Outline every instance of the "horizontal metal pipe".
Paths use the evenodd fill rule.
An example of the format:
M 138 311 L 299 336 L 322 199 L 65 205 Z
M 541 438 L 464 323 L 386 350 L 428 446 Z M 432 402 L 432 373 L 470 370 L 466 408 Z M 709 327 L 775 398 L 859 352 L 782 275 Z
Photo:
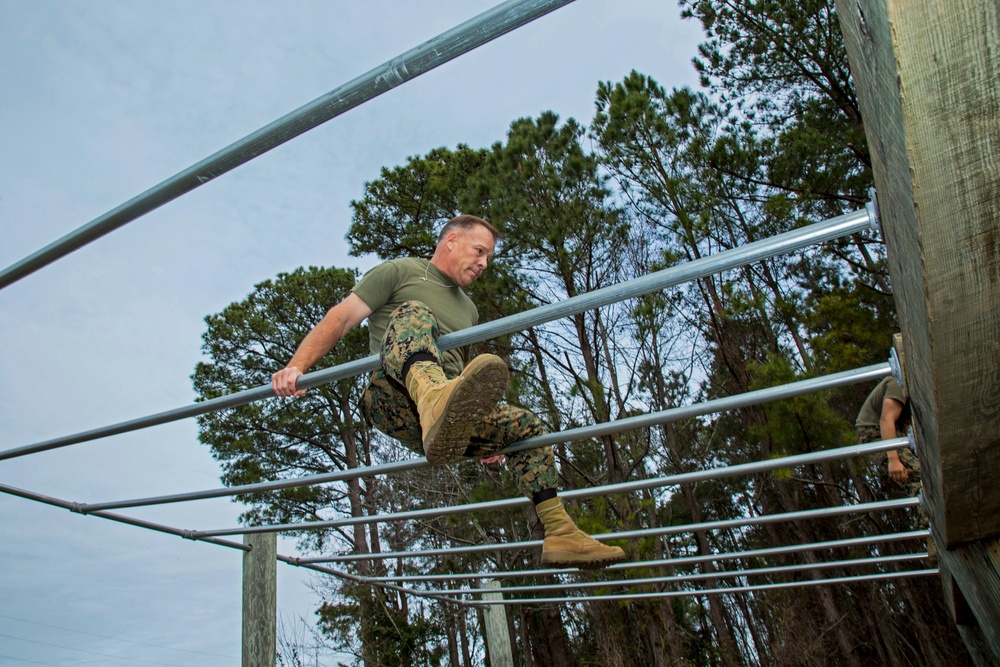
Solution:
M 641 561 L 633 561 L 614 564 L 603 568 L 602 572 L 612 572 L 618 570 L 643 569 L 658 567 L 679 567 L 710 562 L 738 559 L 752 559 L 794 554 L 809 551 L 867 546 L 877 543 L 922 539 L 927 540 L 928 530 L 906 532 L 829 541 L 750 550 L 741 552 L 732 552 Z M 522 578 L 573 574 L 571 575 L 591 574 L 587 570 L 559 568 L 530 570 L 502 571 L 482 573 L 425 574 L 376 577 L 371 579 L 401 582 L 461 580 L 491 578 Z M 319 562 L 336 562 L 317 558 L 304 560 Z M 422 551 L 415 555 L 423 555 Z
M 869 366 L 753 391 L 622 419 L 565 430 L 561 432 L 532 437 L 516 443 L 503 450 L 505 454 L 540 447 L 569 442 L 585 440 L 611 434 L 641 429 L 714 413 L 767 403 L 816 392 L 883 378 L 890 373 L 889 363 L 885 362 Z
M 359 468 L 262 483 L 217 488 L 208 490 L 168 495 L 81 505 L 80 511 L 84 513 L 108 509 L 116 509 L 173 503 L 273 491 L 282 489 L 309 486 L 383 474 L 392 474 L 425 467 L 429 465 L 424 457 Z M 360 475 L 357 471 L 366 471 Z
M 690 282 L 721 272 L 859 232 L 869 227 L 869 212 L 862 209 L 744 245 L 589 292 L 558 302 L 545 305 L 443 336 L 437 342 L 442 349 L 451 349 L 525 330 L 551 321 Z M 322 375 L 335 369 L 328 369 L 312 374 L 320 377 L 321 383 L 331 381 Z
M 574 297 L 443 336 L 437 342 L 442 351 L 501 336 L 629 298 L 657 291 L 750 263 L 857 232 L 867 227 L 869 219 L 867 210 L 861 210 L 706 257 Z M 160 413 L 0 452 L 0 460 L 31 454 L 145 428 L 253 402 L 274 396 L 269 384 Z M 309 388 L 374 370 L 378 365 L 377 355 L 301 376 L 298 388 Z
M 87 244 L 305 132 L 408 81 L 568 3 L 573 0 L 509 0 L 415 47 L 278 119 L 162 182 L 107 213 L 93 220 L 0 272 L 0 289 L 7 286 Z
M 375 585 L 390 590 L 410 595 L 433 599 L 440 602 L 462 604 L 449 597 L 432 592 L 381 582 L 372 581 L 368 578 L 348 573 L 328 567 L 312 563 L 304 563 L 298 558 L 278 554 L 277 560 L 298 567 L 302 567 L 314 571 L 335 576 L 342 579 L 362 584 Z
M 881 363 L 862 368 L 794 382 L 787 384 L 629 418 L 602 423 L 529 438 L 515 443 L 503 450 L 504 454 L 566 442 L 570 442 L 654 426 L 683 419 L 755 405 L 861 382 L 879 379 L 890 373 L 889 363 Z M 178 494 L 81 505 L 82 512 L 143 506 L 264 492 L 371 476 L 378 474 L 390 474 L 429 466 L 424 457 L 404 461 L 289 479 Z
M 242 543 L 219 539 L 209 536 L 197 536 L 194 531 L 185 530 L 108 512 L 94 512 L 89 515 L 117 522 L 144 528 L 193 540 L 207 542 L 245 551 L 249 551 L 250 547 Z M 78 511 L 78 505 L 71 502 L 4 484 L 0 484 L 0 492 L 72 511 Z
M 725 587 L 710 589 L 699 589 L 626 594 L 613 594 L 597 596 L 581 596 L 542 598 L 516 598 L 486 601 L 470 601 L 466 604 L 473 606 L 482 606 L 492 604 L 514 605 L 519 604 L 558 604 L 603 601 L 625 601 L 629 600 L 733 594 L 823 585 L 846 584 L 868 581 L 878 581 L 895 579 L 913 576 L 927 576 L 939 574 L 939 568 L 910 571 L 839 577 L 834 578 L 734 587 Z M 501 588 L 493 592 L 503 593 L 505 589 Z
M 676 526 L 668 526 L 646 529 L 642 531 L 625 531 L 618 533 L 618 539 L 632 539 L 640 537 L 668 535 L 683 532 L 693 532 L 707 530 L 720 530 L 737 527 L 778 523 L 790 520 L 806 520 L 828 518 L 859 512 L 893 510 L 919 506 L 920 499 L 907 497 L 899 499 L 864 504 L 821 508 L 782 514 L 774 514 L 736 519 L 706 522 L 684 526 L 684 530 L 676 530 Z
M 322 566 L 309 560 L 279 555 L 277 560 L 358 582 L 379 585 L 391 590 L 457 604 L 475 604 L 450 598 L 445 593 L 434 591 L 423 591 L 391 584 L 381 578 L 360 577 L 327 567 Z M 205 536 L 193 531 L 189 531 L 106 512 L 95 512 L 94 516 L 195 540 L 246 551 L 251 547 L 244 544 Z M 74 503 L 7 485 L 0 484 L 0 491 L 8 494 L 74 511 L 78 508 Z M 923 530 L 914 533 L 880 537 L 887 539 L 918 537 L 927 535 Z M 619 564 L 618 569 L 641 567 L 650 564 L 634 563 Z M 681 558 L 663 562 L 679 565 Z M 567 601 L 581 601 L 587 598 L 567 598 Z M 845 546 L 852 540 L 846 540 L 835 546 Z M 511 573 L 511 575 L 526 576 L 527 572 Z M 724 592 L 737 592 L 737 589 L 725 589 Z M 537 599 L 530 599 L 531 603 L 543 602 Z M 491 573 L 489 577 L 497 577 L 500 573 Z M 704 591 L 696 594 L 707 594 L 713 591 Z M 788 549 L 788 546 L 776 549 Z M 749 552 L 741 555 L 748 556 Z M 560 573 L 556 570 L 551 573 Z
M 560 493 L 561 498 L 568 500 L 635 491 L 685 483 L 747 475 L 846 458 L 876 454 L 908 446 L 908 438 L 895 438 L 891 440 L 855 445 L 817 452 L 662 477 L 568 491 Z M 474 512 L 482 512 L 509 509 L 526 505 L 530 502 L 526 497 L 508 499 L 461 505 L 400 512 L 381 515 L 342 518 L 334 520 L 201 531 L 198 535 L 215 536 L 237 534 L 313 530 L 375 523 L 387 521 L 418 520 Z
M 907 498 L 791 512 L 689 524 L 676 525 L 591 535 L 597 541 L 606 541 L 641 538 L 700 531 L 711 531 L 739 527 L 835 517 L 850 514 L 899 510 L 919 506 L 919 498 Z M 353 554 L 305 559 L 311 562 L 343 562 L 366 560 L 458 555 L 509 550 L 536 549 L 542 545 L 542 539 L 516 542 L 458 547 L 453 548 L 374 554 Z M 676 565 L 677 559 L 668 559 L 667 563 Z
M 503 587 L 504 593 L 574 589 L 607 588 L 661 584 L 666 583 L 683 583 L 717 579 L 729 579 L 743 577 L 762 576 L 828 569 L 858 567 L 906 562 L 927 559 L 928 553 L 919 553 L 834 561 L 828 561 L 742 570 L 725 570 L 713 572 L 630 579 L 605 579 L 594 581 L 561 582 L 556 584 L 544 584 Z M 489 592 L 474 586 L 454 589 L 425 589 L 425 592 L 437 594 L 479 594 Z M 380 579 L 371 578 L 365 583 L 380 583 Z

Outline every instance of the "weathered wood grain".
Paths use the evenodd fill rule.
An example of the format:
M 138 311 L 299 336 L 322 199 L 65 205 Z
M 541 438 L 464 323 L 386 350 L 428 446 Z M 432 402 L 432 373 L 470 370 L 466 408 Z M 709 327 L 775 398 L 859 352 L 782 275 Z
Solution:
M 274 667 L 276 663 L 276 627 L 277 619 L 276 580 L 277 542 L 276 533 L 244 534 L 244 543 L 252 549 L 243 553 L 242 667 Z
M 1000 458 L 1000 205 L 1000 9 L 998 3 L 975 0 L 923 0 L 919 3 L 884 0 L 838 0 L 837 4 L 872 155 L 879 208 L 906 353 L 907 374 L 925 490 L 935 531 L 947 546 L 1000 535 L 1000 493 L 996 492 Z

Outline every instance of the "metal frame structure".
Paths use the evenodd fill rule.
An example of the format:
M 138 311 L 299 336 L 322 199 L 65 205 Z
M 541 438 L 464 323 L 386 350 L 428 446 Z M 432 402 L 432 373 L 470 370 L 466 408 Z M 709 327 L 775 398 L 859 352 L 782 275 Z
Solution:
M 913 532 L 812 544 L 618 564 L 603 571 L 601 580 L 501 588 L 502 592 L 678 585 L 677 589 L 553 597 L 519 597 L 488 601 L 464 599 L 488 592 L 471 588 L 418 588 L 402 585 L 489 578 L 575 577 L 582 573 L 570 569 L 364 578 L 323 564 L 380 558 L 428 558 L 474 552 L 537 548 L 537 541 L 409 552 L 306 558 L 278 555 L 277 560 L 360 583 L 459 605 L 504 604 L 545 604 L 723 594 L 935 574 L 935 569 L 883 571 L 927 556 L 923 552 L 721 572 L 628 578 L 629 569 L 679 568 L 709 561 L 742 560 L 926 538 L 926 530 Z M 1 272 L 1 288 L 280 144 L 416 76 L 572 1 L 568 0 L 509 0 L 351 81 L 196 164 Z M 442 337 L 439 346 L 444 350 L 501 336 L 842 237 L 878 226 L 873 203 L 864 209 L 644 276 Z M 515 508 L 529 503 L 523 498 L 307 523 L 200 530 L 179 529 L 119 514 L 111 510 L 269 491 L 290 487 L 333 483 L 361 477 L 393 474 L 429 465 L 423 458 L 274 482 L 145 498 L 90 503 L 72 502 L 0 483 L 0 492 L 117 522 L 246 551 L 251 547 L 224 538 L 231 535 L 324 529 L 379 522 L 419 520 L 461 513 Z M 508 447 L 507 453 L 658 425 L 885 377 L 891 371 L 887 363 L 739 395 L 532 438 Z M 907 438 L 898 439 L 732 466 L 564 492 L 559 495 L 567 499 L 633 492 L 874 454 L 908 446 Z M 273 397 L 269 384 L 199 403 L 0 452 L 2 461 L 162 424 Z M 859 513 L 913 508 L 920 501 L 908 499 L 771 516 L 596 535 L 598 540 L 627 539 Z M 698 588 L 687 585 L 699 581 L 860 567 L 875 568 L 873 573 L 767 584 Z M 372 356 L 301 377 L 299 387 L 308 388 L 371 371 L 378 363 Z M 621 572 L 623 579 L 606 579 Z
M 493 8 L 409 50 L 235 142 L 1 271 L 0 284 L 1 289 L 93 241 L 270 150 L 400 85 L 561 7 L 574 0 L 508 0 Z

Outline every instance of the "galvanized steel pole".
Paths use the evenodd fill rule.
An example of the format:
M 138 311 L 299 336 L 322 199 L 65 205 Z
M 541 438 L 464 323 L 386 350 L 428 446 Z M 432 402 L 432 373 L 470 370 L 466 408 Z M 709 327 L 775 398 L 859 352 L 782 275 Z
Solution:
M 870 226 L 871 220 L 867 209 L 851 213 L 765 239 L 607 287 L 443 336 L 436 341 L 442 350 L 463 346 L 519 331 L 551 321 L 627 299 L 654 292 L 805 247 L 855 233 Z M 140 418 L 0 452 L 0 460 L 31 454 L 162 424 L 274 397 L 270 384 Z M 298 388 L 309 388 L 374 370 L 379 366 L 377 354 L 365 358 L 302 376 L 298 383 Z
M 589 602 L 594 601 L 622 601 L 640 599 L 652 599 L 740 593 L 822 585 L 842 584 L 866 581 L 880 581 L 897 579 L 912 576 L 927 576 L 939 574 L 939 570 L 935 568 L 919 570 L 833 578 L 735 587 L 723 587 L 712 589 L 693 589 L 639 593 L 543 598 L 507 598 L 500 600 L 465 602 L 469 606 L 530 604 L 534 605 Z
M 703 415 L 755 405 L 861 382 L 880 379 L 889 373 L 889 365 L 885 363 L 809 379 L 647 414 L 534 437 L 514 443 L 503 450 L 503 454 L 554 444 L 584 440 L 602 435 L 639 429 Z M 426 459 L 416 458 L 391 463 L 281 480 L 161 496 L 86 504 L 81 504 L 80 511 L 86 513 L 94 511 L 180 502 L 271 491 L 281 489 L 340 481 L 385 474 L 392 474 L 428 466 Z
M 890 534 L 768 548 L 737 552 L 714 553 L 696 556 L 685 556 L 643 561 L 632 561 L 606 566 L 602 572 L 631 569 L 642 569 L 658 567 L 679 567 L 709 562 L 770 557 L 780 555 L 786 555 L 809 551 L 865 546 L 877 543 L 920 539 L 927 540 L 928 531 L 922 530 Z M 481 573 L 427 574 L 369 577 L 370 582 L 404 582 L 441 581 L 512 577 L 521 578 L 570 574 L 578 575 L 585 572 L 577 569 L 551 568 L 546 569 L 507 571 L 495 571 Z M 334 558 L 307 558 L 301 562 L 334 562 Z M 426 552 L 415 552 L 414 556 L 429 555 L 445 555 Z
M 561 492 L 559 497 L 568 500 L 636 491 L 680 484 L 746 475 L 809 464 L 870 455 L 902 448 L 909 445 L 907 438 L 896 438 L 889 440 L 855 445 L 816 452 L 668 476 Z M 242 527 L 194 532 L 198 537 L 232 535 L 256 532 L 281 532 L 333 528 L 390 521 L 417 520 L 474 512 L 515 508 L 529 504 L 531 500 L 522 497 L 454 506 L 407 511 L 386 514 L 301 523 Z M 920 502 L 916 499 L 902 499 L 894 502 Z M 670 527 L 656 530 L 670 531 Z
M 0 289 L 9 285 L 114 230 L 309 130 L 401 84 L 567 4 L 573 0 L 509 0 L 431 39 L 295 110 L 210 156 L 68 234 L 0 272 Z
M 554 584 L 538 584 L 504 587 L 505 594 L 539 591 L 558 591 L 568 589 L 612 588 L 624 586 L 632 586 L 668 583 L 683 583 L 709 580 L 793 573 L 826 569 L 856 567 L 900 563 L 926 559 L 928 554 L 924 553 L 900 554 L 887 556 L 789 565 L 741 570 L 722 570 L 709 572 L 628 579 L 601 579 L 593 581 L 562 582 Z M 448 589 L 426 589 L 425 592 L 446 595 L 482 595 L 484 590 L 472 587 Z
M 131 517 L 101 511 L 91 513 L 91 515 L 125 524 L 131 525 L 181 537 L 187 539 L 203 541 L 241 550 L 246 550 L 245 545 L 234 541 L 202 537 L 196 537 L 193 531 L 181 529 Z M 11 486 L 6 484 L 0 484 L 0 492 L 76 512 L 79 512 L 79 504 Z
M 849 514 L 900 510 L 919 506 L 919 499 L 911 497 L 852 505 L 837 506 L 783 513 L 697 523 L 591 535 L 595 539 L 602 541 L 624 539 L 636 539 L 699 531 L 710 531 L 731 528 L 835 517 Z M 327 563 L 380 559 L 390 559 L 455 555 L 537 548 L 542 546 L 542 539 L 516 542 L 501 543 L 404 552 L 388 552 L 376 554 L 354 554 L 303 559 L 303 562 Z M 628 567 L 643 567 L 661 564 L 678 564 L 678 558 L 671 558 L 664 561 L 651 561 L 625 564 Z M 564 570 L 543 570 L 544 574 L 558 573 Z M 916 531 L 920 536 L 927 537 L 927 531 Z M 615 569 L 614 564 L 603 569 Z

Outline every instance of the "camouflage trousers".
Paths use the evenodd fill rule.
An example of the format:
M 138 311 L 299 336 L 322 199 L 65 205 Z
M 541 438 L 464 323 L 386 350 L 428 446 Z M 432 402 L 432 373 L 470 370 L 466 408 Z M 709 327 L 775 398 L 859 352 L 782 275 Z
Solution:
M 410 450 L 423 456 L 422 433 L 416 405 L 405 388 L 404 365 L 415 354 L 429 355 L 441 365 L 443 357 L 436 343 L 439 332 L 437 321 L 430 309 L 421 302 L 407 301 L 393 312 L 382 341 L 380 355 L 381 367 L 373 373 L 361 400 L 361 409 L 368 422 L 387 436 L 397 439 Z M 546 433 L 546 429 L 539 418 L 528 410 L 501 403 L 479 424 L 464 456 L 474 458 L 489 456 L 520 440 Z M 537 492 L 557 489 L 558 477 L 552 447 L 545 447 L 506 455 L 506 460 L 521 493 L 530 498 Z M 461 369 L 446 367 L 445 372 L 449 378 L 457 377 Z
M 896 451 L 909 476 L 907 482 L 903 483 L 896 482 L 889 477 L 888 466 L 888 458 L 886 453 L 875 454 L 871 457 L 877 468 L 881 479 L 888 481 L 889 485 L 911 497 L 917 497 L 922 487 L 920 461 L 909 448 L 905 447 Z M 875 427 L 858 426 L 857 431 L 858 443 L 878 442 L 882 440 L 880 429 Z M 905 437 L 906 434 L 896 432 L 898 437 Z

